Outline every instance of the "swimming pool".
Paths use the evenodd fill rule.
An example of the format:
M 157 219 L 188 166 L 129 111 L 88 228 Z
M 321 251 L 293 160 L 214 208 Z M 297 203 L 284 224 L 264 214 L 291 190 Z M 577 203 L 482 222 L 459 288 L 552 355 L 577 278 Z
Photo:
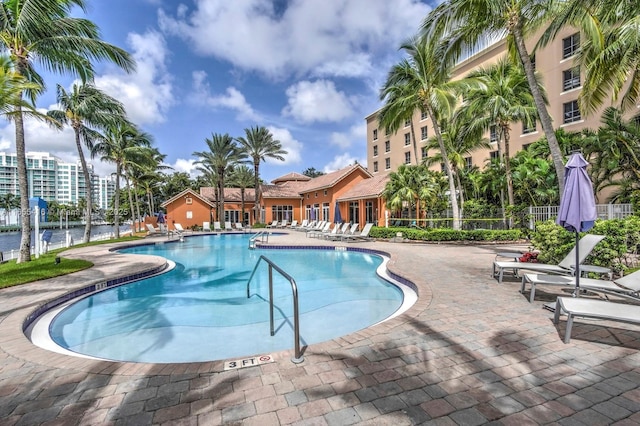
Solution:
M 332 339 L 367 327 L 397 313 L 406 301 L 402 289 L 375 274 L 377 269 L 383 269 L 384 258 L 376 254 L 346 250 L 308 249 L 248 250 L 248 234 L 225 234 L 185 238 L 183 242 L 139 246 L 121 251 L 128 253 L 160 255 L 175 262 L 176 267 L 170 272 L 96 293 L 61 308 L 49 326 L 49 333 L 54 342 L 67 350 L 87 356 L 110 360 L 157 363 L 194 362 L 236 358 L 293 348 L 292 297 L 290 282 L 274 273 L 275 335 L 270 337 L 269 328 L 268 274 L 266 264 L 259 265 L 251 284 L 251 297 L 247 298 L 247 281 L 260 256 L 264 255 L 294 278 L 298 286 L 301 344 L 307 345 Z

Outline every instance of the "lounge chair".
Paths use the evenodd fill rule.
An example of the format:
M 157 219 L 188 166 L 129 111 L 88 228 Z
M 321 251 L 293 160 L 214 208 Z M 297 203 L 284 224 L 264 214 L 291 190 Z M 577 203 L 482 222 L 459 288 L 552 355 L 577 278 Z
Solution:
M 232 225 L 230 221 L 225 221 L 225 231 L 232 231 L 233 229 Z
M 187 230 L 184 229 L 180 223 L 174 223 L 174 232 L 178 237 L 182 238 Z
M 340 233 L 343 224 L 337 222 L 329 232 L 318 235 L 316 235 L 320 238 L 325 238 L 329 239 L 333 236 L 334 237 Z
M 235 223 L 236 227 L 236 230 L 243 231 L 241 232 L 246 232 L 251 228 L 250 226 L 246 227 L 243 226 L 242 222 L 237 222 Z
M 307 233 L 320 230 L 325 226 L 326 222 L 324 221 L 317 221 L 312 227 L 311 225 L 306 228 L 305 230 Z
M 307 222 L 307 224 L 303 226 L 298 227 L 296 230 L 305 232 L 312 229 L 316 227 L 317 223 L 316 221 L 309 221 L 311 222 Z
M 598 279 L 580 278 L 580 290 L 585 290 L 623 297 L 631 298 L 640 302 L 640 269 L 626 276 L 613 280 L 604 280 Z M 533 302 L 537 285 L 557 286 L 570 289 L 575 289 L 576 283 L 575 276 L 569 276 L 542 274 L 524 274 L 520 292 L 523 293 L 528 282 L 531 286 L 531 293 L 529 298 L 530 302 Z
M 350 225 L 349 229 L 345 231 L 342 233 L 338 234 L 334 237 L 328 237 L 328 239 L 335 240 L 343 240 L 349 236 L 350 235 L 352 235 L 356 233 L 359 227 L 359 223 L 355 223 L 351 225 Z
M 575 317 L 589 318 L 614 321 L 638 324 L 640 324 L 640 306 L 631 304 L 619 303 L 597 299 L 585 298 L 559 297 L 556 302 L 553 324 L 558 324 L 560 316 L 563 312 L 567 314 L 564 343 L 570 343 L 573 321 Z
M 288 222 L 287 220 L 283 220 L 275 226 L 278 228 L 286 228 L 288 224 Z
M 292 220 L 292 221 L 289 227 L 290 229 L 294 229 L 297 228 L 298 224 L 297 220 Z
M 373 223 L 366 223 L 362 230 L 359 234 L 354 233 L 342 235 L 342 240 L 347 241 L 369 241 L 373 238 L 369 237 L 369 233 L 373 226 Z
M 221 225 L 219 221 L 215 221 L 214 224 L 214 228 L 213 228 L 215 232 L 221 232 L 222 230 Z
M 323 222 L 323 226 L 319 229 L 310 230 L 310 231 L 306 233 L 307 238 L 308 237 L 319 237 L 320 235 L 329 233 L 331 225 L 331 222 Z
M 211 232 L 211 229 L 210 222 L 203 222 L 203 232 Z
M 279 221 L 275 220 L 270 224 L 266 225 L 266 228 L 276 228 L 278 224 L 278 222 Z
M 334 234 L 333 232 L 323 236 L 324 238 L 329 239 L 336 240 L 346 233 L 351 225 L 349 222 L 344 222 L 341 227 Z
M 160 235 L 166 233 L 160 228 L 156 228 L 151 224 L 145 224 L 146 227 L 148 231 L 148 235 L 152 235 L 156 234 Z
M 572 275 L 574 271 L 574 267 L 576 260 L 575 247 L 556 265 L 527 262 L 507 261 L 493 261 L 493 277 L 498 276 L 498 282 L 502 283 L 504 271 L 507 269 L 513 270 L 516 277 L 519 270 L 527 270 L 535 272 L 568 275 Z M 592 251 L 597 244 L 605 237 L 601 235 L 588 234 L 579 239 L 579 263 L 582 264 Z

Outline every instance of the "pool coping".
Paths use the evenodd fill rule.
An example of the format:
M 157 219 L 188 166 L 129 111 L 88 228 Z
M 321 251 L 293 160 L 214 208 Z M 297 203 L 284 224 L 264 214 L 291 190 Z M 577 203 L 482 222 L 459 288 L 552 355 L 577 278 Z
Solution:
M 148 275 L 159 268 L 166 268 L 167 259 L 159 256 L 116 252 L 127 247 L 172 243 L 180 241 L 161 238 L 148 241 L 104 244 L 97 249 L 82 248 L 69 250 L 63 253 L 63 257 L 94 258 L 94 266 L 86 270 L 67 275 L 66 284 L 73 284 L 76 288 L 59 293 L 49 295 L 46 300 L 35 307 L 31 306 L 18 309 L 7 316 L 2 323 L 3 327 L 8 327 L 11 333 L 0 333 L 0 346 L 9 354 L 21 360 L 57 367 L 64 365 L 81 371 L 99 374 L 124 375 L 152 374 L 159 375 L 175 374 L 176 366 L 182 366 L 186 373 L 223 372 L 225 360 L 185 363 L 146 363 L 115 361 L 80 357 L 53 352 L 33 344 L 24 333 L 27 321 L 33 322 L 35 311 L 43 313 L 65 301 L 53 302 L 58 299 L 69 299 L 69 295 L 78 293 L 87 294 L 87 289 L 102 285 L 106 280 L 101 278 L 86 281 L 82 280 L 82 284 L 77 284 L 73 278 L 83 279 L 94 270 L 101 268 L 99 258 L 117 256 L 121 262 L 128 264 L 127 270 L 134 269 L 129 273 L 123 273 L 110 278 L 111 286 L 126 284 L 128 277 Z M 303 353 L 308 351 L 309 347 L 320 348 L 326 346 L 333 346 L 342 339 L 353 343 L 368 339 L 375 334 L 384 333 L 405 323 L 407 318 L 416 315 L 427 307 L 431 301 L 431 291 L 420 290 L 409 280 L 393 270 L 394 256 L 386 252 L 360 247 L 343 245 L 285 245 L 261 244 L 259 249 L 310 249 L 335 250 L 335 247 L 344 247 L 348 250 L 388 255 L 387 270 L 396 279 L 414 289 L 417 295 L 417 301 L 403 313 L 387 320 L 350 334 L 305 347 Z M 290 358 L 294 348 L 270 354 L 277 360 Z M 142 267 L 136 270 L 141 258 L 155 260 L 151 266 Z M 56 281 L 56 278 L 39 282 L 41 283 Z

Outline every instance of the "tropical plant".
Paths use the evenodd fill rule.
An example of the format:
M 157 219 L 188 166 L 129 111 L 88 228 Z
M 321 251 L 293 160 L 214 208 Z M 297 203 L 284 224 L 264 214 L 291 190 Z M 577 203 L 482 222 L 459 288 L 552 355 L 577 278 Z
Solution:
M 20 206 L 20 202 L 19 197 L 15 196 L 15 194 L 8 193 L 0 195 L 0 208 L 2 208 L 4 212 L 5 220 L 5 224 L 8 225 L 9 223 L 9 215 L 12 210 L 17 208 Z
M 540 91 L 530 53 L 525 44 L 526 39 L 534 34 L 547 23 L 555 11 L 551 6 L 554 2 L 547 0 L 447 0 L 432 10 L 422 23 L 422 33 L 424 37 L 433 38 L 445 37 L 444 45 L 447 47 L 441 59 L 445 63 L 456 64 L 462 56 L 470 55 L 480 47 L 506 36 L 510 53 L 522 66 L 532 94 L 540 122 L 548 142 L 552 160 L 558 177 L 560 193 L 564 186 L 564 163 L 562 154 L 554 132 L 552 120 L 546 105 L 544 94 Z
M 97 26 L 89 20 L 70 16 L 79 9 L 85 11 L 85 0 L 3 0 L 0 7 L 0 48 L 10 56 L 17 74 L 45 89 L 44 79 L 36 72 L 35 65 L 40 64 L 47 70 L 62 73 L 68 73 L 79 76 L 83 82 L 90 81 L 95 73 L 91 60 L 106 60 L 114 63 L 126 71 L 134 70 L 134 63 L 127 52 L 101 40 Z M 19 103 L 15 108 L 13 117 L 15 125 L 18 180 L 22 211 L 28 211 L 29 207 L 24 125 L 23 118 L 23 106 Z M 21 220 L 21 239 L 18 263 L 31 260 L 30 251 L 31 226 L 29 216 L 23 214 Z M 19 95 L 19 99 L 24 99 L 25 94 L 34 104 L 39 90 L 24 89 Z
M 214 173 L 217 179 L 217 199 L 218 203 L 217 210 L 217 217 L 219 221 L 224 221 L 224 198 L 225 176 L 228 173 L 237 165 L 247 158 L 247 153 L 238 146 L 232 137 L 227 134 L 217 134 L 213 133 L 211 138 L 204 139 L 210 151 L 195 152 L 192 154 L 200 159 L 195 164 L 201 164 Z
M 94 141 L 101 137 L 97 130 L 104 129 L 118 120 L 124 119 L 125 110 L 122 104 L 93 85 L 88 83 L 75 83 L 68 93 L 61 85 L 57 85 L 57 109 L 50 110 L 47 115 L 62 125 L 68 125 L 73 129 L 76 147 L 80 160 L 86 187 L 86 210 L 84 215 L 85 227 L 83 242 L 87 244 L 90 240 L 92 222 L 93 200 L 91 175 L 84 154 L 83 145 L 91 151 Z
M 246 189 L 252 187 L 255 183 L 254 173 L 253 170 L 246 166 L 242 165 L 237 165 L 232 169 L 229 179 L 229 184 L 233 187 L 240 188 L 241 198 L 241 211 L 242 213 L 241 220 L 244 224 L 245 212 L 245 199 Z M 255 199 L 254 202 L 258 202 Z
M 267 158 L 281 161 L 285 160 L 284 156 L 289 152 L 283 149 L 280 141 L 274 138 L 273 134 L 265 127 L 261 126 L 251 127 L 245 130 L 245 137 L 240 137 L 236 139 L 241 145 L 243 150 L 253 162 L 254 170 L 254 184 L 255 192 L 254 221 L 259 220 L 260 206 L 258 202 L 261 198 L 260 189 L 260 175 L 259 171 L 260 163 L 266 161 Z
M 407 109 L 415 110 L 416 107 L 425 112 L 431 121 L 443 161 L 445 172 L 449 182 L 450 200 L 453 216 L 453 229 L 460 229 L 459 211 L 454 177 L 445 143 L 440 130 L 440 120 L 444 117 L 451 117 L 456 103 L 456 96 L 454 90 L 457 84 L 450 80 L 450 72 L 451 68 L 441 61 L 441 50 L 443 46 L 434 38 L 421 38 L 415 37 L 402 44 L 401 49 L 409 56 L 393 66 L 389 72 L 380 93 L 380 98 L 384 101 L 387 111 L 385 120 L 389 126 L 406 117 Z

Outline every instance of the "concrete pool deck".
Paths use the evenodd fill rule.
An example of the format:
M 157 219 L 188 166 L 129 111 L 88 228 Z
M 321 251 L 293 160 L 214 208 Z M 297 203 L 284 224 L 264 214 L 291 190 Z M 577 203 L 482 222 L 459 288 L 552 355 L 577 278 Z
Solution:
M 76 274 L 0 290 L 0 424 L 5 425 L 137 425 L 152 424 L 309 425 L 514 424 L 640 424 L 640 327 L 602 321 L 576 321 L 570 344 L 563 344 L 564 320 L 557 327 L 552 324 L 553 314 L 543 308 L 543 303 L 556 299 L 558 288 L 537 289 L 535 302 L 530 304 L 526 295 L 519 294 L 520 281 L 512 279 L 500 284 L 491 276 L 491 266 L 497 252 L 509 251 L 514 246 L 372 242 L 344 243 L 308 238 L 302 233 L 293 231 L 269 238 L 270 245 L 337 245 L 369 248 L 390 253 L 389 269 L 417 285 L 419 301 L 406 313 L 371 328 L 306 348 L 302 364 L 291 363 L 292 350 L 273 354 L 276 362 L 223 372 L 223 361 L 187 364 L 150 364 L 98 361 L 56 354 L 32 345 L 21 331 L 25 318 L 40 305 L 74 289 L 113 278 L 151 270 L 164 264 L 163 258 L 108 252 L 112 244 L 71 250 L 63 256 L 90 259 L 96 266 Z M 166 237 L 155 237 L 149 241 L 166 241 Z

